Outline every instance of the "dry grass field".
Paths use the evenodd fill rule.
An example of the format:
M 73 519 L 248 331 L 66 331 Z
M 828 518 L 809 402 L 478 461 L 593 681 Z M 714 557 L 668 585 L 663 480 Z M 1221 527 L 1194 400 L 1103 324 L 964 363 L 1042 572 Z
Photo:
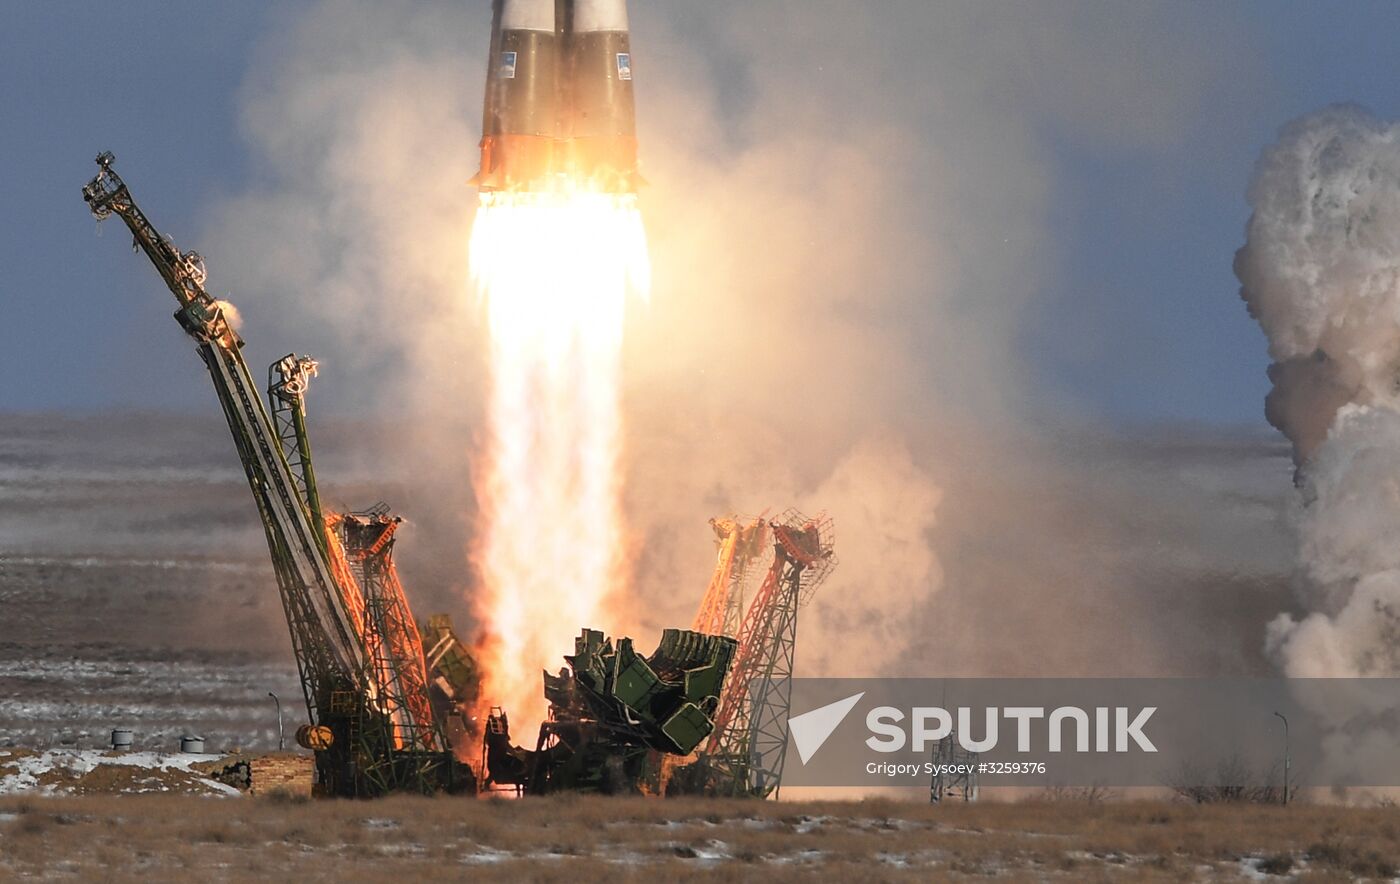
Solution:
M 396 798 L 372 802 L 168 796 L 19 797 L 0 800 L 0 877 L 99 881 L 192 880 L 415 881 L 460 880 L 483 874 L 510 881 L 798 880 L 887 881 L 995 878 L 1008 881 L 1393 880 L 1400 857 L 1400 811 L 1388 808 L 1055 802 L 991 803 L 937 807 L 888 801 L 775 803 L 595 798 L 578 796 L 517 800 Z

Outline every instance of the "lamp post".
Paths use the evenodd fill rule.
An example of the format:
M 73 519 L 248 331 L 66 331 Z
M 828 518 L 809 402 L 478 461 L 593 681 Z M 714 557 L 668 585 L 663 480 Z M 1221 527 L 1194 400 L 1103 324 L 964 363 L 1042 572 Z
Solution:
M 1276 711 L 1273 714 L 1279 718 L 1283 723 L 1284 729 L 1284 760 L 1283 783 L 1283 804 L 1287 806 L 1289 799 L 1289 783 L 1291 760 L 1290 755 L 1288 719 L 1282 714 Z
M 269 691 L 267 696 L 271 697 L 276 705 L 278 729 L 278 751 L 284 751 L 284 740 L 283 723 L 280 705 L 280 700 L 275 693 Z

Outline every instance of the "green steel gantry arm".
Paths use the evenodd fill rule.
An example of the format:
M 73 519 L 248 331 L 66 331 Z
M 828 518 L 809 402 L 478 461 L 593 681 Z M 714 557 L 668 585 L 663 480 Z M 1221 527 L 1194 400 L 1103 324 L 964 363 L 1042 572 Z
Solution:
M 309 447 L 303 462 L 305 481 L 299 484 L 240 352 L 244 343 L 229 323 L 222 305 L 203 289 L 206 275 L 202 259 L 196 252 L 181 252 L 170 239 L 161 235 L 136 205 L 123 181 L 111 167 L 114 158 L 110 152 L 98 156 L 99 173 L 83 190 L 84 199 L 99 221 L 116 213 L 132 232 L 136 247 L 144 251 L 180 304 L 175 319 L 197 342 L 198 350 L 210 373 L 264 525 L 311 720 L 317 723 L 327 709 L 333 690 L 364 690 L 365 649 L 347 613 L 346 604 L 326 557 L 323 522 L 314 495 L 314 478 L 310 472 Z M 298 441 L 306 437 L 303 423 Z
M 327 550 L 326 527 L 315 476 L 306 421 L 305 397 L 310 378 L 318 374 L 318 363 L 309 357 L 290 354 L 271 365 L 269 369 L 268 397 L 271 405 L 274 424 L 294 480 L 302 494 L 323 551 Z

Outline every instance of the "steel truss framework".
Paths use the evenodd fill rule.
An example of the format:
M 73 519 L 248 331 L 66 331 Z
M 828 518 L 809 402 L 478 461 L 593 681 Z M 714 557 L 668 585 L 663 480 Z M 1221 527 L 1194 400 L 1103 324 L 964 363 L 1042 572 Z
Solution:
M 206 270 L 198 253 L 181 251 L 148 221 L 113 168 L 111 152 L 98 155 L 99 174 L 83 188 L 83 197 L 99 221 L 115 214 L 123 220 L 180 305 L 174 318 L 196 342 L 198 353 L 208 369 L 257 506 L 264 527 L 310 720 L 331 731 L 330 745 L 316 750 L 320 786 L 334 795 L 371 795 L 399 789 L 427 791 L 450 783 L 451 763 L 429 718 L 416 721 L 411 739 L 394 729 L 393 708 L 381 683 L 384 658 L 369 654 L 367 648 L 385 645 L 376 622 L 387 623 L 399 616 L 377 608 L 371 615 L 359 586 L 335 560 L 320 509 L 304 421 L 305 381 L 316 370 L 314 361 L 289 357 L 272 366 L 269 391 L 277 423 L 264 406 L 242 355 L 243 341 L 229 323 L 223 305 L 205 291 Z M 415 662 L 422 667 L 421 644 Z M 398 699 L 399 708 L 411 701 Z
M 764 797 L 777 794 L 785 764 L 798 613 L 835 565 L 831 520 L 822 514 L 812 520 L 791 509 L 769 524 L 774 540 L 774 559 L 751 604 L 740 629 L 738 657 L 721 696 L 715 730 L 706 751 L 710 790 L 718 794 Z
M 693 631 L 737 637 L 741 627 L 745 604 L 745 592 L 752 565 L 762 554 L 767 537 L 767 525 L 762 516 L 746 521 L 737 516 L 709 520 L 716 535 L 717 556 L 716 567 L 692 626 Z
M 976 771 L 978 754 L 963 749 L 957 742 L 953 733 L 935 742 L 932 752 L 933 773 L 930 783 L 930 803 L 939 803 L 946 801 L 975 801 L 979 796 L 979 779 Z

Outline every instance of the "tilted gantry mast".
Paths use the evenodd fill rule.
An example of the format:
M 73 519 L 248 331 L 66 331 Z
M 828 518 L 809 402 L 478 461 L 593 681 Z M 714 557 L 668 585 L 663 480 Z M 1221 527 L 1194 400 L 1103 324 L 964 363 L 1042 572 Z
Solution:
M 786 753 L 798 613 L 835 565 L 831 519 L 821 515 L 811 520 L 791 509 L 769 524 L 774 541 L 774 559 L 745 616 L 738 638 L 738 654 L 720 699 L 714 727 L 705 755 L 710 774 L 710 791 L 724 795 L 767 797 L 779 789 Z
M 366 795 L 399 789 L 430 790 L 451 779 L 451 761 L 428 708 L 423 676 L 421 645 L 413 633 L 417 657 L 402 662 L 415 671 L 408 678 L 398 677 L 398 665 L 386 663 L 386 649 L 401 649 L 401 636 L 382 634 L 384 616 L 367 616 L 365 594 L 328 531 L 317 492 L 304 419 L 304 393 L 315 362 L 290 356 L 272 366 L 268 391 L 276 423 L 264 407 L 242 355 L 243 341 L 228 321 L 225 305 L 207 294 L 203 261 L 196 252 L 183 252 L 152 226 L 112 167 L 114 155 L 98 155 L 99 174 L 83 189 L 84 199 L 99 221 L 116 213 L 133 233 L 135 246 L 146 254 L 178 301 L 177 321 L 193 338 L 212 379 L 262 519 L 314 735 L 318 773 L 322 787 L 333 794 Z M 378 581 L 376 587 L 388 587 L 390 598 L 373 600 L 371 615 L 392 609 L 391 620 L 413 624 L 387 555 L 388 542 L 371 551 L 392 579 Z
M 744 591 L 751 564 L 762 554 L 767 534 L 767 524 L 761 516 L 746 523 L 737 516 L 711 519 L 710 524 L 716 535 L 717 555 L 716 567 L 691 628 L 695 631 L 708 634 L 719 634 L 736 637 L 741 626 L 745 607 Z
M 387 718 L 392 747 L 433 751 L 446 744 L 432 713 L 422 641 L 399 579 L 392 554 L 394 539 L 402 520 L 381 502 L 363 513 L 323 512 L 315 474 L 306 422 L 306 395 L 311 377 L 317 374 L 318 364 L 308 357 L 290 354 L 269 367 L 268 399 L 283 451 L 312 518 L 321 531 L 322 544 L 338 584 L 347 588 L 346 597 L 353 625 L 362 639 L 371 681 L 379 690 L 379 708 Z
M 352 681 L 365 659 L 345 612 L 341 591 L 324 562 L 318 536 L 241 352 L 243 341 L 228 323 L 223 305 L 204 291 L 206 273 L 202 258 L 195 252 L 184 253 L 157 231 L 131 197 L 125 184 L 111 167 L 114 157 L 106 152 L 97 158 L 101 172 L 84 189 L 84 198 L 99 221 L 116 213 L 132 231 L 135 245 L 146 254 L 180 304 L 174 318 L 197 341 L 197 349 L 211 375 L 261 515 L 291 630 L 309 711 L 313 718 L 327 698 L 319 687 Z
M 311 377 L 317 376 L 319 367 L 316 361 L 308 357 L 289 354 L 269 367 L 268 398 L 272 407 L 273 423 L 292 476 L 325 548 L 324 519 L 315 478 L 305 417 L 305 397 Z

